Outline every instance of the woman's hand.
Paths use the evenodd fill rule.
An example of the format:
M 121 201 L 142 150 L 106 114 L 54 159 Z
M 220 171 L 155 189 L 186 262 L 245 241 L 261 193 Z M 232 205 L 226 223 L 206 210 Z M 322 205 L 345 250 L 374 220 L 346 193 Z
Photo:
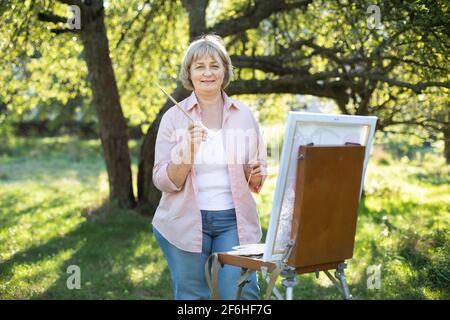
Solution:
M 199 121 L 195 121 L 195 122 L 190 124 L 188 129 L 189 133 L 188 140 L 189 138 L 190 152 L 190 164 L 194 164 L 195 156 L 199 148 L 199 146 L 202 141 L 206 141 L 207 136 L 207 132 L 205 126 Z
M 248 164 L 244 166 L 244 171 L 246 180 L 248 183 L 252 191 L 259 192 L 261 185 L 265 175 L 266 175 L 265 169 L 258 160 L 255 164 Z
M 201 142 L 206 140 L 207 134 L 206 128 L 204 126 L 200 121 L 196 121 L 190 125 L 187 134 L 187 143 L 185 148 L 183 151 L 183 156 L 182 163 L 176 164 L 172 162 L 168 165 L 167 169 L 167 173 L 171 181 L 179 188 L 183 186 L 186 180 L 187 176 L 192 168 L 195 159 L 195 155 L 198 150 L 199 146 Z

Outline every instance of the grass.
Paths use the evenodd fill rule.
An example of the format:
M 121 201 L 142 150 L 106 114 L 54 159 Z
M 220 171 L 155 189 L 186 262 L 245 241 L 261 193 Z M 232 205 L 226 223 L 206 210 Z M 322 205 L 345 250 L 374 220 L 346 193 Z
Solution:
M 104 203 L 109 191 L 99 141 L 80 140 L 70 137 L 16 139 L 0 146 L 0 299 L 172 299 L 169 270 L 163 256 L 151 232 L 150 219 L 129 210 L 121 210 Z M 442 159 L 432 154 L 418 162 L 395 160 L 378 150 L 372 157 L 367 173 L 364 198 L 361 202 L 357 231 L 354 258 L 348 262 L 347 276 L 352 293 L 359 299 L 450 299 L 449 222 L 450 196 L 449 169 Z M 299 284 L 295 289 L 295 297 L 301 299 L 341 299 L 339 293 L 322 274 L 317 281 L 313 274 L 299 276 Z M 261 194 L 256 196 L 264 232 L 266 231 L 276 179 L 276 167 L 272 166 L 271 173 Z M 66 283 L 70 275 L 67 270 L 70 265 L 79 265 L 81 272 L 81 290 L 69 290 Z M 380 266 L 381 284 L 380 289 L 367 289 L 371 266 Z M 135 178 L 138 144 L 133 140 L 130 144 L 133 157 L 133 173 Z

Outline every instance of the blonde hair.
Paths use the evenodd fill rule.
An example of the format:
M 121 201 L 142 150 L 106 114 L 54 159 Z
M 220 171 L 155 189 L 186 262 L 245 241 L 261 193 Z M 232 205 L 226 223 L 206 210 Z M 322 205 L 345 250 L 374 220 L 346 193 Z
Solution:
M 234 76 L 231 60 L 224 46 L 222 38 L 219 36 L 211 34 L 207 34 L 202 36 L 190 44 L 185 53 L 179 75 L 180 80 L 185 89 L 192 91 L 194 90 L 193 84 L 190 78 L 190 68 L 193 62 L 206 54 L 212 57 L 216 54 L 220 57 L 222 63 L 225 69 L 225 73 L 222 85 L 222 89 L 226 88 Z

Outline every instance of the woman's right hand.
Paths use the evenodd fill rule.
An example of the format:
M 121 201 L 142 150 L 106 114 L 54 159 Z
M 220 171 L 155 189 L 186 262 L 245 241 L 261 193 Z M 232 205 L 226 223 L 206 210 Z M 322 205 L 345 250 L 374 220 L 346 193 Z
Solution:
M 195 163 L 194 162 L 195 156 L 199 148 L 199 146 L 202 141 L 206 141 L 207 136 L 207 132 L 205 126 L 199 121 L 195 121 L 195 122 L 190 124 L 188 129 L 189 133 L 188 139 L 189 139 L 190 150 L 191 160 L 191 164 Z

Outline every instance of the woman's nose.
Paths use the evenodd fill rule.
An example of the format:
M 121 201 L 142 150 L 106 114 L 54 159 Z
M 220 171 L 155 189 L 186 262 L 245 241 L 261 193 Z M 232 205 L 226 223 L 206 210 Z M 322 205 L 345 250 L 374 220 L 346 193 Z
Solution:
M 212 75 L 212 71 L 208 68 L 206 68 L 204 72 L 204 75 L 207 76 Z

